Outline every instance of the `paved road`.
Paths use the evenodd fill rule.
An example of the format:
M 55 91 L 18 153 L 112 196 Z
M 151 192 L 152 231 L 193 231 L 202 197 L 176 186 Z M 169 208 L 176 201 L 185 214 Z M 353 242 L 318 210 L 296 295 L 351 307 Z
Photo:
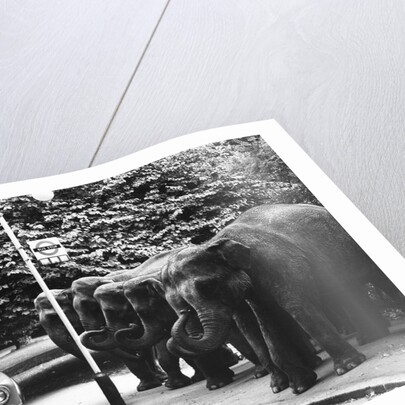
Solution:
M 170 405 L 175 404 L 210 405 L 236 404 L 240 405 L 251 404 L 257 405 L 270 403 L 274 404 L 305 405 L 333 396 L 359 389 L 390 383 L 400 383 L 405 382 L 405 371 L 403 367 L 405 363 L 405 324 L 400 327 L 396 327 L 394 333 L 386 338 L 361 347 L 361 351 L 367 356 L 367 361 L 349 373 L 339 377 L 334 375 L 332 368 L 331 360 L 323 353 L 324 363 L 317 369 L 318 383 L 305 393 L 295 397 L 289 389 L 277 395 L 272 394 L 269 388 L 269 382 L 267 377 L 257 380 L 252 376 L 252 367 L 247 362 L 243 362 L 234 367 L 236 374 L 235 380 L 231 385 L 215 391 L 206 390 L 204 381 L 179 390 L 170 391 L 162 387 L 142 393 L 136 393 L 137 379 L 129 374 L 113 376 L 113 380 L 126 401 L 127 405 Z M 30 401 L 27 405 L 105 405 L 106 401 L 95 383 L 91 382 L 62 389 Z M 357 400 L 356 405 L 362 402 Z

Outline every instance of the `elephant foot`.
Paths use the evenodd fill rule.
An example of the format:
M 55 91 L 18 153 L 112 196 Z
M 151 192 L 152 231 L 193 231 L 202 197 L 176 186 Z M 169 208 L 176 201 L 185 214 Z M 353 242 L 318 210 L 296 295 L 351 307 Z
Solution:
M 169 376 L 167 380 L 164 384 L 166 388 L 171 389 L 171 390 L 181 388 L 192 384 L 193 382 L 191 379 L 184 375 L 180 373 L 180 375 L 173 376 Z
M 154 373 L 156 378 L 162 382 L 166 381 L 169 378 L 167 374 L 163 370 L 159 370 Z
M 215 390 L 219 388 L 221 388 L 233 382 L 234 371 L 228 369 L 223 373 L 221 375 L 213 376 L 208 376 L 207 379 L 206 387 L 210 390 Z
M 261 378 L 269 374 L 269 372 L 261 365 L 256 365 L 255 368 L 254 372 L 254 376 L 256 379 Z
M 162 386 L 162 382 L 157 378 L 154 379 L 148 380 L 141 380 L 138 386 L 137 387 L 137 391 L 140 392 L 152 389 L 158 387 Z
M 388 329 L 389 328 L 384 328 L 384 329 L 367 333 L 358 333 L 356 337 L 356 338 L 358 345 L 363 345 L 377 340 L 385 337 L 389 335 L 390 333 Z
M 193 376 L 191 378 L 192 383 L 194 383 L 202 381 L 206 378 L 205 377 L 201 371 L 197 370 L 195 370 L 195 372 Z
M 317 379 L 317 374 L 313 371 L 309 369 L 301 369 L 300 372 L 296 373 L 291 377 L 290 376 L 290 381 L 289 386 L 291 387 L 294 394 L 300 394 L 304 392 L 310 388 L 314 385 Z
M 334 360 L 334 369 L 337 375 L 341 375 L 353 369 L 359 365 L 367 359 L 363 354 L 356 351 L 357 350 L 353 350 L 347 354 L 340 357 Z
M 284 390 L 289 387 L 289 380 L 286 374 L 280 370 L 278 369 L 274 369 L 270 374 L 270 386 L 272 390 L 273 393 L 278 393 Z

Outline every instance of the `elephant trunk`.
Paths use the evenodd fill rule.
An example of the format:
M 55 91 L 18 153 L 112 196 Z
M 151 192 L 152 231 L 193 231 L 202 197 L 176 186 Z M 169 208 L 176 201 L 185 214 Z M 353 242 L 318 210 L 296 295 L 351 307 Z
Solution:
M 80 336 L 80 339 L 83 345 L 88 348 L 94 350 L 110 350 L 116 348 L 117 344 L 114 339 L 114 331 L 108 327 L 104 327 L 100 330 L 96 330 L 83 332 Z
M 196 357 L 196 353 L 194 352 L 189 351 L 178 345 L 172 336 L 167 342 L 166 346 L 170 353 L 177 357 L 181 357 L 185 359 L 190 358 Z
M 190 316 L 190 310 L 185 310 L 180 313 L 180 317 L 173 326 L 172 331 L 172 336 L 176 343 L 187 351 L 199 354 L 213 351 L 223 344 L 228 335 L 232 319 L 230 315 L 224 314 L 220 314 L 215 311 L 209 310 L 201 311 L 198 316 L 201 326 L 201 332 L 196 330 L 195 326 L 187 326 Z
M 188 337 L 190 337 L 194 339 L 201 339 L 204 333 L 204 331 L 201 324 L 199 319 L 196 313 L 191 312 L 188 310 L 184 310 L 183 312 L 185 316 L 181 322 L 184 322 L 183 327 Z
M 129 328 L 121 329 L 115 332 L 114 337 L 115 340 L 118 345 L 124 348 L 137 351 L 138 350 L 143 350 L 149 348 L 160 341 L 164 337 L 165 329 L 161 327 L 158 323 L 148 322 L 143 323 L 144 327 L 144 332 L 140 337 L 139 334 L 139 326 L 132 324 Z

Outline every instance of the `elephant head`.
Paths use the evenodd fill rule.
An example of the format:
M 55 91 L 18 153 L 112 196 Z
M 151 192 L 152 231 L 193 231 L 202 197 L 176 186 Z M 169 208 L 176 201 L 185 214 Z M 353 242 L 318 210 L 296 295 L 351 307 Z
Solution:
M 230 239 L 223 238 L 211 240 L 207 244 L 185 248 L 170 258 L 166 267 L 163 271 L 162 279 L 165 285 L 166 299 L 175 310 L 179 317 L 172 329 L 173 341 L 168 342 L 171 347 L 174 342 L 183 349 L 198 354 L 214 350 L 223 344 L 229 332 L 234 309 L 241 303 L 250 287 L 250 279 L 245 271 L 250 265 L 250 249 L 246 246 Z
M 72 354 L 77 357 L 82 358 L 82 354 L 68 332 L 48 299 L 44 293 L 41 293 L 34 301 L 36 309 L 38 313 L 40 323 L 53 342 L 67 352 Z M 63 290 L 59 289 L 57 290 L 51 290 L 52 293 L 67 317 L 73 326 L 77 333 L 82 333 L 83 329 L 78 316 L 74 310 L 72 304 L 72 294 L 71 289 L 67 289 Z
M 160 341 L 164 336 L 168 334 L 176 318 L 176 314 L 163 297 L 164 293 L 161 281 L 158 278 L 149 277 L 145 278 L 128 280 L 124 285 L 125 296 L 130 303 L 137 314 L 142 324 L 144 332 L 141 336 L 135 335 L 132 327 L 119 330 L 115 333 L 115 341 L 122 347 L 134 350 L 141 350 L 152 346 Z
M 139 318 L 126 298 L 123 289 L 123 282 L 110 282 L 97 287 L 94 292 L 93 297 L 102 312 L 106 325 L 96 330 L 90 330 L 81 334 L 80 338 L 84 346 L 94 350 L 109 350 L 116 349 L 118 346 L 114 338 L 114 332 L 130 324 L 133 332 L 139 334 L 143 331 L 140 325 Z

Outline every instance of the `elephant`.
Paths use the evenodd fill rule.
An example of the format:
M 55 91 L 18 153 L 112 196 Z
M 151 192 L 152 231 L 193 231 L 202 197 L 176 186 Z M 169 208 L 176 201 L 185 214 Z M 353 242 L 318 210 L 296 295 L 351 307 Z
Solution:
M 115 271 L 103 277 L 83 277 L 72 282 L 73 304 L 75 311 L 79 314 L 81 322 L 85 330 L 81 336 L 82 341 L 87 347 L 97 349 L 108 349 L 109 345 L 115 345 L 114 336 L 115 329 L 105 327 L 105 319 L 99 304 L 94 296 L 94 294 L 98 287 L 113 282 L 122 282 L 127 281 L 135 277 L 138 277 L 159 271 L 165 265 L 170 254 L 176 252 L 177 250 L 162 252 L 148 259 L 143 263 L 134 269 Z M 124 305 L 129 309 L 129 304 L 125 301 Z M 132 311 L 132 316 L 136 317 L 136 313 Z M 97 336 L 97 342 L 93 341 Z
M 112 356 L 119 359 L 128 367 L 130 371 L 141 380 L 137 388 L 139 392 L 160 386 L 167 377 L 160 367 L 156 360 L 152 350 L 144 351 L 140 357 L 138 353 L 132 352 L 133 353 L 120 349 L 108 350 Z M 52 341 L 59 347 L 78 358 L 84 360 L 82 354 L 68 332 L 53 308 L 45 294 L 41 293 L 35 300 L 35 307 L 39 315 L 40 323 Z M 78 334 L 82 333 L 84 329 L 78 315 L 74 309 L 72 303 L 72 293 L 71 289 L 65 289 L 63 290 L 51 290 L 52 293 Z
M 83 359 L 83 355 L 75 343 L 67 330 L 61 321 L 50 302 L 44 293 L 40 293 L 34 301 L 35 308 L 39 316 L 40 323 L 52 341 L 59 347 L 78 358 Z M 51 291 L 60 306 L 75 330 L 79 334 L 84 331 L 83 327 L 77 314 L 72 307 L 72 295 L 70 287 L 69 289 L 55 289 Z
M 89 347 L 100 350 L 106 350 L 118 347 L 112 337 L 114 330 L 129 328 L 129 318 L 124 314 L 128 312 L 128 302 L 122 292 L 122 282 L 115 282 L 110 279 L 92 277 L 79 279 L 72 284 L 75 296 L 74 303 L 76 311 L 81 314 L 81 322 L 89 330 L 81 335 L 82 342 Z M 191 381 L 181 373 L 178 364 L 178 356 L 169 353 L 166 347 L 167 337 L 162 335 L 152 342 L 146 341 L 141 345 L 133 347 L 124 342 L 120 342 L 121 349 L 135 351 L 147 350 L 156 344 L 159 362 L 168 375 L 168 380 L 165 385 L 171 388 L 177 388 L 187 385 L 192 382 L 207 378 L 207 388 L 211 390 L 222 387 L 232 381 L 233 373 L 228 366 L 234 364 L 237 359 L 234 355 L 230 355 L 228 349 L 223 348 L 195 359 L 182 356 L 197 371 Z M 144 262 L 137 270 L 138 278 L 147 275 L 153 274 L 161 270 L 162 265 L 173 252 L 169 251 L 158 255 Z M 173 325 L 176 318 L 168 304 L 157 306 L 157 310 L 151 310 L 156 300 L 151 299 L 145 302 L 143 313 L 148 312 L 155 315 L 154 324 L 159 325 L 164 323 L 168 308 L 172 313 L 167 314 Z M 139 331 L 139 327 L 135 321 L 133 326 L 129 329 L 130 333 Z M 135 311 L 131 308 L 132 314 L 140 315 Z M 99 315 L 97 311 L 103 312 Z M 119 279 L 120 275 L 114 279 Z M 202 372 L 203 377 L 198 372 Z
M 119 330 L 115 334 L 115 339 L 125 347 L 130 347 L 136 351 L 155 343 L 164 337 L 168 339 L 170 331 L 178 316 L 167 303 L 162 281 L 159 277 L 161 272 L 145 277 L 134 278 L 124 283 L 125 294 L 139 316 L 144 327 L 144 332 L 141 336 L 133 337 L 131 328 Z M 237 310 L 231 327 L 227 334 L 227 340 L 255 365 L 255 376 L 258 378 L 270 373 L 274 376 L 272 383 L 274 391 L 278 390 L 279 371 L 275 370 L 255 317 L 252 311 L 245 302 L 241 302 Z M 310 367 L 314 368 L 319 364 L 320 358 L 316 356 L 313 348 L 309 341 L 292 319 L 287 327 L 294 328 L 296 344 L 291 341 L 291 347 L 295 346 L 301 359 Z M 187 334 L 196 336 L 202 332 L 198 319 L 193 318 L 198 322 L 187 321 Z M 195 353 L 187 351 L 176 345 L 171 338 L 168 342 L 169 349 L 178 355 L 187 356 L 195 355 Z M 207 379 L 207 387 L 213 381 Z M 214 386 L 218 386 L 216 380 Z
M 81 334 L 82 343 L 86 346 L 95 350 L 108 350 L 130 352 L 135 353 L 149 351 L 156 344 L 158 360 L 168 375 L 168 379 L 165 385 L 169 388 L 179 388 L 207 377 L 207 388 L 216 389 L 232 381 L 233 373 L 221 358 L 225 356 L 226 350 L 222 348 L 211 354 L 202 356 L 196 361 L 187 358 L 189 364 L 197 371 L 191 380 L 180 372 L 178 358 L 169 353 L 166 347 L 166 342 L 157 341 L 140 348 L 134 349 L 124 344 L 118 346 L 113 338 L 115 330 L 128 327 L 132 322 L 133 326 L 131 330 L 140 328 L 137 314 L 133 309 L 123 294 L 122 283 L 136 277 L 147 276 L 161 270 L 161 268 L 173 251 L 161 253 L 149 259 L 135 269 L 131 270 L 112 273 L 104 277 L 84 277 L 72 282 L 73 300 L 73 305 L 86 332 Z
M 241 215 L 240 221 L 267 230 L 270 226 L 273 232 L 280 233 L 291 239 L 303 249 L 309 252 L 314 242 L 324 247 L 329 246 L 335 247 L 333 254 L 335 259 L 338 263 L 344 249 L 349 249 L 345 256 L 349 264 L 346 271 L 339 275 L 339 281 L 344 281 L 343 289 L 326 288 L 318 290 L 322 297 L 322 302 L 330 306 L 334 305 L 334 309 L 346 310 L 357 331 L 359 344 L 365 344 L 389 335 L 388 323 L 379 313 L 374 305 L 371 305 L 364 287 L 366 283 L 371 283 L 385 292 L 395 300 L 401 295 L 403 303 L 404 297 L 397 288 L 332 216 L 325 208 L 307 204 L 277 204 L 253 208 Z M 330 276 L 337 277 L 336 273 L 331 274 L 318 269 L 316 280 L 322 280 L 323 284 L 330 285 Z M 305 233 L 310 233 L 313 239 L 304 237 Z M 360 265 L 356 268 L 356 260 L 360 260 Z M 343 262 L 341 268 L 346 269 Z M 260 220 L 264 214 L 265 220 Z M 322 259 L 318 258 L 318 265 Z M 336 246 L 336 240 L 340 249 Z
M 302 393 L 316 383 L 316 375 L 296 355 L 292 355 L 286 343 L 287 334 L 281 334 L 277 324 L 291 317 L 332 357 L 336 374 L 341 375 L 356 367 L 365 361 L 365 357 L 342 338 L 324 314 L 322 303 L 326 301 L 338 304 L 349 313 L 357 328 L 369 341 L 385 336 L 389 333 L 386 323 L 364 294 L 362 286 L 380 271 L 366 254 L 323 207 L 306 204 L 276 204 L 256 207 L 247 211 L 207 242 L 198 246 L 188 246 L 171 256 L 161 275 L 162 283 L 166 298 L 180 316 L 172 328 L 172 336 L 179 345 L 187 350 L 197 353 L 209 351 L 223 343 L 227 335 L 234 312 L 240 302 L 246 299 L 255 313 L 272 359 L 281 371 L 276 378 L 276 392 L 291 386 L 294 393 Z M 202 330 L 198 336 L 189 335 L 186 327 L 191 311 L 198 315 Z
M 140 318 L 144 329 L 143 335 L 133 337 L 134 327 L 118 330 L 115 334 L 116 341 L 123 347 L 129 347 L 134 350 L 140 350 L 160 342 L 166 343 L 170 337 L 170 330 L 177 319 L 177 315 L 155 287 L 159 285 L 154 283 L 155 279 L 152 274 L 147 277 L 134 278 L 124 283 L 125 294 Z M 226 352 L 215 350 L 202 356 L 197 356 L 193 353 L 178 351 L 176 347 L 171 346 L 169 349 L 173 354 L 184 357 L 188 362 L 194 361 L 196 365 L 202 369 L 207 381 L 206 387 L 210 390 L 222 387 L 232 382 L 233 373 L 227 367 L 234 364 L 238 361 L 232 356 L 226 356 Z M 258 378 L 268 373 L 259 365 L 259 361 L 249 343 L 235 326 L 228 341 L 245 357 L 256 365 L 255 375 Z M 220 362 L 216 361 L 225 355 L 228 359 Z
M 140 380 L 137 391 L 145 391 L 160 386 L 164 380 L 168 377 L 161 368 L 157 359 L 158 355 L 152 346 L 142 351 L 135 351 L 119 347 L 111 339 L 111 329 L 106 322 L 105 316 L 96 295 L 97 289 L 107 284 L 113 283 L 113 279 L 126 279 L 129 275 L 134 273 L 132 269 L 127 271 L 118 271 L 103 277 L 83 277 L 77 280 L 72 283 L 73 308 L 78 315 L 81 323 L 85 331 L 80 336 L 83 345 L 92 350 L 107 351 L 122 359 L 122 360 L 132 373 L 136 375 Z M 138 317 L 126 300 L 117 290 L 110 299 L 115 307 L 119 316 L 115 322 L 122 322 L 126 325 L 130 323 L 139 323 Z M 111 302 L 106 302 L 106 306 L 111 305 Z
M 101 330 L 90 331 L 81 337 L 84 343 L 89 342 L 93 348 L 101 350 L 111 350 L 119 347 L 110 333 L 105 333 L 106 328 L 111 332 L 124 328 L 128 328 L 132 324 L 132 331 L 143 332 L 141 323 L 136 313 L 124 295 L 123 288 L 123 282 L 109 282 L 98 287 L 95 291 L 93 295 L 98 304 L 105 318 L 106 326 Z M 168 376 L 164 386 L 170 389 L 175 389 L 184 387 L 205 378 L 199 367 L 191 361 L 187 361 L 195 371 L 194 377 L 190 378 L 181 373 L 179 362 L 179 357 L 173 356 L 167 349 L 165 342 L 155 342 L 155 344 L 151 344 L 138 349 L 133 349 L 121 344 L 121 349 L 133 352 L 140 353 L 147 351 L 154 348 L 159 363 Z

